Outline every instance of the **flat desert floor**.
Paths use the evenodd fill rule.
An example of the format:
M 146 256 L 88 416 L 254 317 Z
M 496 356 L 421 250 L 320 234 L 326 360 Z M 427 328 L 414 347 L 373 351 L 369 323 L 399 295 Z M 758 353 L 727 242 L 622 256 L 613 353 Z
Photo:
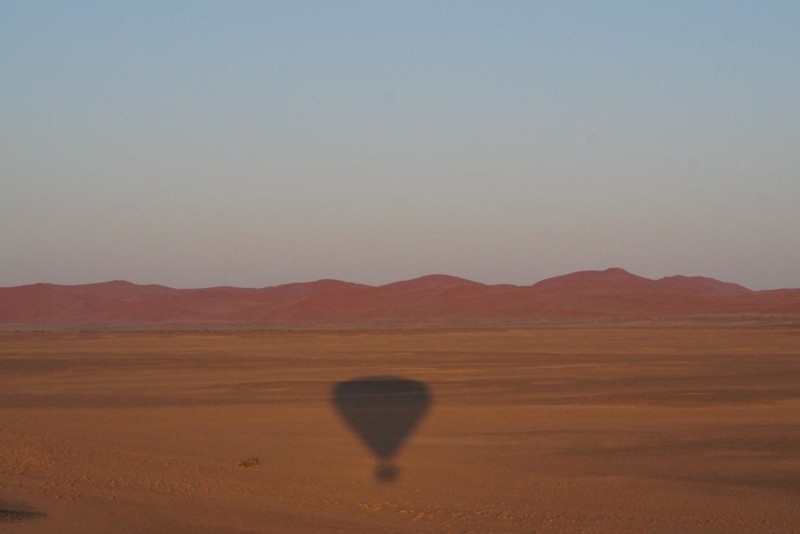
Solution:
M 701 328 L 692 327 L 290 332 L 0 333 L 0 530 L 14 532 L 274 532 L 278 533 L 365 532 L 543 533 L 616 532 L 800 532 L 800 327 Z M 338 382 L 369 376 L 395 376 L 422 382 L 431 394 L 431 406 L 394 460 L 400 474 L 393 482 L 375 478 L 376 457 L 338 414 L 331 396 Z

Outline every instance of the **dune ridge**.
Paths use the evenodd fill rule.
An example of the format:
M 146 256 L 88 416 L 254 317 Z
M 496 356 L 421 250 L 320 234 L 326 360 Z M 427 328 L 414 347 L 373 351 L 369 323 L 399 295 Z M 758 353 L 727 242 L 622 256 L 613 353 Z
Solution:
M 800 289 L 753 291 L 737 284 L 699 276 L 670 276 L 655 280 L 635 275 L 619 267 L 602 270 L 582 271 L 551 278 L 526 286 L 484 284 L 444 274 L 437 274 L 376 286 L 333 280 L 322 280 L 260 288 L 217 287 L 193 289 L 177 289 L 159 285 L 139 285 L 120 280 L 82 285 L 59 285 L 42 283 L 0 288 L 0 323 L 1 327 L 64 325 L 124 326 L 169 324 L 190 326 L 251 324 L 269 326 L 351 325 L 356 326 L 427 325 L 521 325 L 549 321 L 580 320 L 661 319 L 709 315 L 721 317 L 800 315 Z

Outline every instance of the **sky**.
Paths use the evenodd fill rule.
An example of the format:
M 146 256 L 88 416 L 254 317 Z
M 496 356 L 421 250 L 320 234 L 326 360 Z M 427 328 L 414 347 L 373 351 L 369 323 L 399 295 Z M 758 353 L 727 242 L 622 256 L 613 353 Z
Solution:
M 676 274 L 709 276 L 759 290 L 800 285 L 800 1 L 556 2 L 336 1 L 237 2 L 175 1 L 97 2 L 4 0 L 0 5 L 0 287 L 40 282 L 79 284 L 118 279 L 180 287 L 232 286 L 255 287 L 331 278 L 376 285 L 440 272 L 486 283 L 530 284 L 553 275 L 615 266 L 652 279 Z

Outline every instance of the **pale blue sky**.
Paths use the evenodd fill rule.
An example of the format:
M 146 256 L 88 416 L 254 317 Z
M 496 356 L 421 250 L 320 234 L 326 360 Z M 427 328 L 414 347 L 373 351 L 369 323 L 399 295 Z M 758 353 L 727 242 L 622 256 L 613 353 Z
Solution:
M 571 271 L 619 266 L 645 276 L 706 275 L 755 288 L 800 287 L 800 1 L 582 2 L 37 2 L 5 0 L 0 11 L 0 287 L 42 281 L 72 284 L 118 279 L 183 287 L 218 285 L 259 286 L 327 278 L 377 284 L 432 273 L 448 273 L 483 282 L 524 284 Z

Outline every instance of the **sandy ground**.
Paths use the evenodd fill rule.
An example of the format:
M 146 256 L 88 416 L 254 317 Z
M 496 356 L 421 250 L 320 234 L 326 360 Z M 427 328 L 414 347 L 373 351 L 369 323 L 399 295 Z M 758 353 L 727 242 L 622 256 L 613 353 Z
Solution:
M 0 530 L 6 532 L 542 532 L 800 532 L 800 329 L 795 327 L 733 328 L 651 328 L 443 331 L 244 333 L 0 333 Z M 392 375 L 424 382 L 433 396 L 432 407 L 396 457 L 400 475 L 393 483 L 375 479 L 375 457 L 337 414 L 330 395 L 338 382 L 371 375 Z

